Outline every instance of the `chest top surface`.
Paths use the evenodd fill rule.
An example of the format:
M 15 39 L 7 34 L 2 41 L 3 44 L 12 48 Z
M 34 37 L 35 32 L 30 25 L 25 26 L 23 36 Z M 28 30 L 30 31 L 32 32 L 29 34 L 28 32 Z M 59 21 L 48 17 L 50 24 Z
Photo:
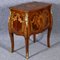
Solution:
M 19 10 L 25 11 L 29 11 L 41 9 L 47 7 L 51 6 L 51 4 L 50 3 L 38 2 L 27 2 L 29 3 L 25 3 L 18 5 L 10 7 L 11 10 L 16 10 L 21 11 Z

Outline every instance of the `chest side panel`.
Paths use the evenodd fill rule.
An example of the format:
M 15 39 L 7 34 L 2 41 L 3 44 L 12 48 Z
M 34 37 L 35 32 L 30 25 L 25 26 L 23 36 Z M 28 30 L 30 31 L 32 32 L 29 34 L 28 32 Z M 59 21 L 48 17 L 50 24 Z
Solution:
M 24 30 L 24 13 L 20 12 L 19 13 L 14 11 L 11 11 L 11 14 L 9 22 L 11 30 L 14 32 L 18 33 L 22 33 Z

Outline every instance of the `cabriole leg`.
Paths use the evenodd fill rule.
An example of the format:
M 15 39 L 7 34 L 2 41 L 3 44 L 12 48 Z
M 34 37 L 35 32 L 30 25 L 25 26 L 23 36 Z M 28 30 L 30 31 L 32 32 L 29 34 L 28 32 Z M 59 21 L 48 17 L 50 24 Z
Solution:
M 36 41 L 36 34 L 34 34 L 33 36 L 34 40 L 34 44 Z
M 11 42 L 11 52 L 14 52 L 14 38 L 13 33 L 9 33 Z
M 29 37 L 25 38 L 25 42 L 26 50 L 26 60 L 28 60 L 29 56 L 29 38 L 27 38 Z

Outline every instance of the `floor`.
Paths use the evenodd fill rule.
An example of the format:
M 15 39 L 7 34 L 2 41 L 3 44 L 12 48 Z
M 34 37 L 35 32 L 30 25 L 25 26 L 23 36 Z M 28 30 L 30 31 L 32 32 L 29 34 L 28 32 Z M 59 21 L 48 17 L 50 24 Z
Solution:
M 58 34 L 52 33 L 51 36 L 51 48 L 48 48 L 46 45 L 46 39 L 47 33 L 46 35 L 47 32 L 48 31 L 44 32 L 43 33 L 42 35 L 41 33 L 36 35 L 36 38 L 37 42 L 35 43 L 33 43 L 33 35 L 31 36 L 29 40 L 30 40 L 29 53 L 29 60 L 60 60 L 60 45 L 59 36 L 60 34 Z M 6 32 L 0 33 L 0 60 L 25 60 L 25 44 L 24 41 L 25 43 L 24 38 L 25 37 L 14 35 L 15 39 L 15 52 L 13 53 L 11 53 L 11 45 L 9 36 L 8 31 Z

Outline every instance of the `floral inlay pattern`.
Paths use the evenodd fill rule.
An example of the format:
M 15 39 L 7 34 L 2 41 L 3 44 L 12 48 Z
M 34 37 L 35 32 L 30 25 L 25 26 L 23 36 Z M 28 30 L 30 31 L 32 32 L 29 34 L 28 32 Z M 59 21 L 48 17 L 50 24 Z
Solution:
M 49 20 L 48 22 L 49 18 L 49 11 L 48 10 L 44 10 L 42 11 L 34 12 L 31 19 L 31 31 L 39 31 L 37 30 L 41 31 L 48 26 L 49 22 L 48 24 Z
M 12 12 L 10 21 L 11 23 L 10 22 L 11 26 L 10 24 L 11 28 L 12 28 L 16 31 L 19 32 L 17 31 L 21 31 L 22 33 L 23 29 L 24 16 L 23 14 Z

